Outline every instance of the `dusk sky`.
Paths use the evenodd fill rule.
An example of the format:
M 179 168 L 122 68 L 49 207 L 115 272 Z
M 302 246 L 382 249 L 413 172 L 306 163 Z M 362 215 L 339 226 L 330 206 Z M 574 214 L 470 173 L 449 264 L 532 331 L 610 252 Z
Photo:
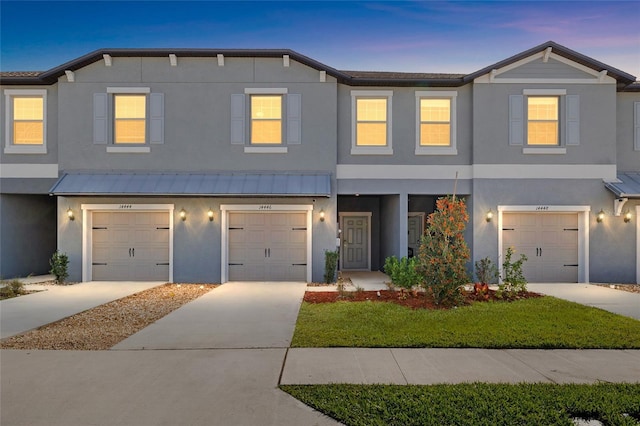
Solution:
M 119 1 L 105 2 L 83 1 L 16 2 L 1 0 L 0 5 L 0 70 L 5 71 L 38 71 L 47 70 L 100 48 L 289 48 L 338 69 L 351 70 L 470 73 L 542 43 L 551 40 L 640 78 L 640 1 L 444 1 L 387 1 L 383 2 L 345 1 L 325 2 L 303 1 L 269 1 L 247 2 L 202 1 L 186 2 L 164 1 Z

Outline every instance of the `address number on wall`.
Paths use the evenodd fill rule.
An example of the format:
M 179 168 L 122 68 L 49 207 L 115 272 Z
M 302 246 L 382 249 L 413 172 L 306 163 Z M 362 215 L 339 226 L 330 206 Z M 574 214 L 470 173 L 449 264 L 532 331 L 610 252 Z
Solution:
M 272 206 L 270 205 L 260 205 L 258 209 L 259 210 L 271 210 L 272 208 Z
M 547 211 L 549 210 L 549 206 L 538 206 L 537 208 L 536 206 L 536 211 Z

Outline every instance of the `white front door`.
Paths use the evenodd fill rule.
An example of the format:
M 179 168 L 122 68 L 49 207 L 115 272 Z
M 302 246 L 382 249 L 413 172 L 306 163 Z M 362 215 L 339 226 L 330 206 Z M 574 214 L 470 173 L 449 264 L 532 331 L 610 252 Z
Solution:
M 341 270 L 370 270 L 370 214 L 363 213 L 361 216 L 356 213 L 354 215 L 342 216 L 341 257 L 342 261 Z

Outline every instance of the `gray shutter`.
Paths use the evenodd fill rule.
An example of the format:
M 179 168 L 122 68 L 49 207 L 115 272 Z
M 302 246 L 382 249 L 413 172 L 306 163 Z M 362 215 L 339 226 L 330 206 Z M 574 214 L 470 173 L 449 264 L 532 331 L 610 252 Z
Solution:
M 288 144 L 301 144 L 301 94 L 289 94 L 287 97 L 287 135 L 286 139 Z
M 93 144 L 107 144 L 108 134 L 108 95 L 105 93 L 95 93 L 93 96 L 93 116 L 94 120 L 93 125 Z
M 164 93 L 150 93 L 150 144 L 164 144 Z
M 509 95 L 509 145 L 524 145 L 524 95 Z
M 640 102 L 634 102 L 634 148 L 636 151 L 640 151 Z
M 580 144 L 580 113 L 579 95 L 566 95 L 566 146 L 576 146 Z
M 245 144 L 245 94 L 231 94 L 231 144 Z

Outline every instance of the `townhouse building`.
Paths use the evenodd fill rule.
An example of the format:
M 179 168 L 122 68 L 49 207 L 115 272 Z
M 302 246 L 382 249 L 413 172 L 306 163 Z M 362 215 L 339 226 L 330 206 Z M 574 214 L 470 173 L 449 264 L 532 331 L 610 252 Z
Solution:
M 529 282 L 640 282 L 640 85 L 634 76 L 550 41 L 470 74 L 398 73 L 337 70 L 291 50 L 173 49 L 102 49 L 45 72 L 5 72 L 1 74 L 0 229 L 0 276 L 4 278 L 47 272 L 50 255 L 57 249 L 69 255 L 69 280 L 164 280 L 177 282 L 278 281 L 321 281 L 325 251 L 339 248 L 341 270 L 379 270 L 388 256 L 416 255 L 426 219 L 438 197 L 453 193 L 466 199 L 470 216 L 466 236 L 474 261 L 488 256 L 499 264 L 507 246 L 527 255 L 525 274 Z

